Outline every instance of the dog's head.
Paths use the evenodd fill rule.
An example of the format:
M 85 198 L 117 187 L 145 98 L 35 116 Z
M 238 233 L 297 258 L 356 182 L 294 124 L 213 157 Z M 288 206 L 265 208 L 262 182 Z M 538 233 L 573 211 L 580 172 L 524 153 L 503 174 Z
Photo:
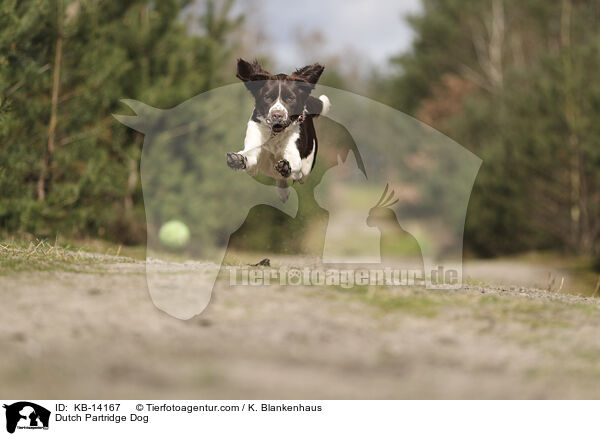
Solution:
M 255 99 L 255 116 L 258 121 L 269 126 L 274 134 L 280 133 L 301 115 L 309 95 L 322 74 L 324 67 L 318 64 L 309 65 L 299 69 L 290 75 L 282 74 L 273 75 L 263 69 L 257 60 L 251 63 L 242 59 L 238 59 L 236 76 L 243 81 L 248 90 L 252 93 Z

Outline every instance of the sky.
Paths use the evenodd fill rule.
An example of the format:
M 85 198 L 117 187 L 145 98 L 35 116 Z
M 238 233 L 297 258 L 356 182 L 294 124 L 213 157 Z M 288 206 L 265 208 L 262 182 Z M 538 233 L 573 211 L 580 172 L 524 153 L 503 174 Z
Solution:
M 284 70 L 297 67 L 302 64 L 319 60 L 308 58 L 314 55 L 342 56 L 349 52 L 355 60 L 359 56 L 363 64 L 385 68 L 389 58 L 409 49 L 413 38 L 413 33 L 403 17 L 408 13 L 420 12 L 421 8 L 421 0 L 345 0 L 304 0 L 300 1 L 264 0 L 238 0 L 236 9 L 245 13 L 248 25 L 253 26 L 264 35 L 268 46 L 270 58 L 274 60 L 275 66 Z M 298 34 L 309 35 L 318 31 L 323 37 L 322 48 L 317 49 L 318 53 L 312 53 L 298 44 Z

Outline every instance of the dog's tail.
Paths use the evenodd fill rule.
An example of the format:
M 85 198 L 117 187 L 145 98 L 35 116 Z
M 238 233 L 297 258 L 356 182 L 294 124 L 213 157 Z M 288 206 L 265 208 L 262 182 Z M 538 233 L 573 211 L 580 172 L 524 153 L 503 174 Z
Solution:
M 312 96 L 309 96 L 306 103 L 306 108 L 309 114 L 314 117 L 317 117 L 321 115 L 327 115 L 331 107 L 330 101 L 328 97 L 324 95 L 322 95 L 317 98 Z
M 329 111 L 331 107 L 331 103 L 329 99 L 326 95 L 322 95 L 318 97 L 320 98 L 319 99 L 322 103 L 322 109 L 320 113 L 320 115 L 326 116 Z
M 290 189 L 288 185 L 287 180 L 283 179 L 278 179 L 276 182 L 276 189 L 279 197 L 282 202 L 284 203 L 288 200 L 290 192 L 289 191 Z

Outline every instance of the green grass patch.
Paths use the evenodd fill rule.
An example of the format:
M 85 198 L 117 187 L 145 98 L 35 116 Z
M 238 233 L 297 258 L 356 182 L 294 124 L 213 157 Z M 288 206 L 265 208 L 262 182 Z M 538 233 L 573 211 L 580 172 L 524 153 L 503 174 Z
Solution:
M 45 240 L 35 240 L 26 242 L 8 241 L 0 242 L 0 274 L 27 271 L 43 271 L 56 270 L 76 272 L 90 266 L 117 262 L 122 263 L 132 263 L 134 259 L 122 256 L 95 254 L 88 252 L 81 247 L 77 248 L 67 243 L 60 243 L 56 240 L 53 244 Z
M 401 312 L 412 316 L 432 318 L 438 315 L 440 309 L 445 306 L 453 304 L 450 300 L 422 290 L 411 289 L 403 290 L 403 293 L 399 293 L 391 287 L 379 286 L 354 286 L 353 288 L 347 289 L 340 287 L 336 288 L 336 292 L 381 310 L 385 313 L 396 312 Z
M 498 321 L 505 322 L 518 322 L 529 326 L 532 328 L 564 328 L 571 327 L 575 321 L 580 321 L 581 317 L 589 316 L 595 308 L 593 306 L 582 304 L 567 304 L 560 302 L 545 300 L 532 300 L 521 298 L 510 298 L 493 295 L 478 297 L 478 304 L 474 305 L 475 316 L 482 317 L 492 317 Z
M 367 300 L 371 304 L 387 312 L 396 311 L 404 312 L 415 316 L 422 317 L 432 318 L 438 315 L 440 307 L 442 303 L 435 299 L 423 295 L 401 296 L 391 296 L 387 295 L 381 296 L 376 296 Z
M 414 288 L 401 289 L 381 286 L 356 286 L 350 289 L 335 288 L 334 296 L 349 298 L 379 309 L 385 313 L 398 312 L 413 316 L 431 318 L 443 316 L 444 312 L 460 310 L 467 317 L 473 317 L 477 319 L 492 319 L 500 324 L 514 322 L 526 325 L 533 329 L 545 329 L 568 328 L 580 322 L 587 320 L 591 322 L 597 320 L 600 315 L 600 311 L 597 306 L 583 303 L 567 303 L 545 299 L 534 300 L 510 295 L 484 295 L 462 294 L 449 291 L 436 291 Z

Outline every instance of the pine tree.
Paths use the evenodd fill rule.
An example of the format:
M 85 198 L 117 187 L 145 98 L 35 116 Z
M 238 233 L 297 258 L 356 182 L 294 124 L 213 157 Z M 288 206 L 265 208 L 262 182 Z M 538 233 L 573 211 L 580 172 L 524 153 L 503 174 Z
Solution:
M 382 99 L 427 121 L 480 156 L 484 161 L 472 195 L 465 236 L 468 248 L 482 255 L 504 254 L 534 249 L 559 249 L 586 255 L 600 253 L 600 151 L 597 128 L 593 121 L 599 114 L 600 87 L 595 86 L 595 73 L 600 65 L 600 40 L 596 31 L 600 10 L 595 2 L 564 0 L 560 2 L 501 0 L 485 1 L 425 0 L 423 14 L 410 18 L 416 34 L 413 50 L 394 60 L 400 71 L 388 80 L 383 88 L 394 91 L 382 95 Z
M 52 236 L 57 232 L 70 235 L 96 235 L 128 242 L 139 242 L 145 237 L 138 169 L 141 150 L 141 136 L 119 124 L 110 114 L 124 110 L 120 98 L 138 99 L 159 107 L 173 106 L 223 81 L 220 74 L 229 53 L 227 38 L 240 19 L 229 19 L 231 3 L 226 3 L 224 9 L 215 8 L 211 1 L 200 18 L 206 25 L 202 35 L 190 34 L 181 15 L 190 2 L 179 0 L 133 0 L 122 2 L 83 0 L 41 0 L 33 3 L 10 0 L 2 3 L 0 18 L 0 129 L 0 228 L 7 232 L 26 232 L 39 236 Z

